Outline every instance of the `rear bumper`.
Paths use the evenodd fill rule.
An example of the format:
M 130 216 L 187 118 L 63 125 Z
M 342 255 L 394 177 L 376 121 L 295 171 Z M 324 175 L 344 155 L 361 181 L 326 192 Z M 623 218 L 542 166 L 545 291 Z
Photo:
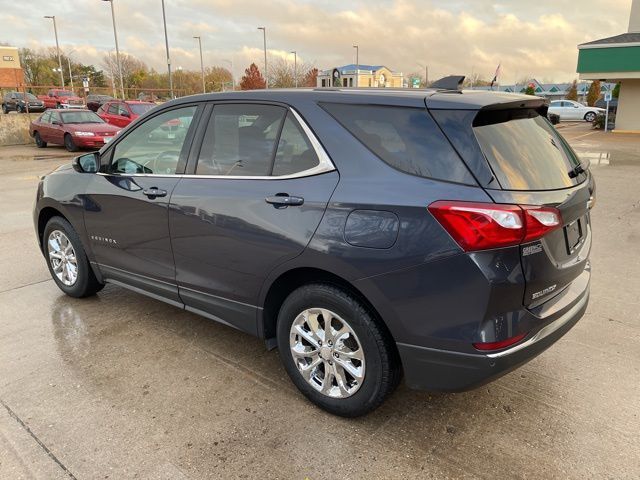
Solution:
M 399 343 L 397 345 L 402 361 L 407 385 L 412 389 L 438 391 L 461 391 L 480 386 L 507 373 L 537 356 L 558 340 L 572 328 L 583 315 L 587 307 L 589 296 L 589 283 L 571 304 L 540 321 L 544 325 L 514 346 L 501 351 L 481 354 L 472 354 Z

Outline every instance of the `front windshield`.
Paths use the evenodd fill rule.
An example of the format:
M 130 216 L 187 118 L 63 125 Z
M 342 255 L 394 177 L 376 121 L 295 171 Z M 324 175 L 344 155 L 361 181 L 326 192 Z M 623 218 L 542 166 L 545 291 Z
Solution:
M 34 101 L 38 99 L 32 94 L 31 93 L 27 93 L 27 99 L 30 101 Z M 15 96 L 18 99 L 24 99 L 24 94 L 22 93 L 16 93 Z
M 130 107 L 134 114 L 139 115 L 141 115 L 145 113 L 155 107 L 155 104 L 129 104 Z
M 57 94 L 57 96 L 62 97 L 69 97 L 75 95 L 71 92 L 67 91 L 58 91 Z
M 62 118 L 63 124 L 77 124 L 100 123 L 105 123 L 102 119 L 93 112 L 89 111 L 79 111 L 77 112 L 61 112 L 60 114 Z

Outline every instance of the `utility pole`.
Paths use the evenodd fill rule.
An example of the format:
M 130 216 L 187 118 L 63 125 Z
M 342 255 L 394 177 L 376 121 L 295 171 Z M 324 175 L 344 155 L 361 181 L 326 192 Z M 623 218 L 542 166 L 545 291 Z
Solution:
M 201 37 L 199 36 L 194 36 L 193 38 L 198 40 L 200 56 L 201 69 L 202 83 L 203 93 L 206 93 L 205 78 L 205 74 L 203 62 L 202 48 Z
M 262 30 L 263 32 L 264 57 L 264 72 L 265 84 L 265 88 L 268 89 L 268 82 L 267 61 L 267 56 L 266 35 L 266 27 L 258 27 L 258 30 Z
M 102 0 L 109 2 L 111 10 L 113 27 L 116 52 L 116 59 L 118 70 L 119 79 L 120 87 L 120 93 L 123 100 L 125 99 L 123 76 L 121 61 L 119 50 L 117 31 L 113 0 Z
M 353 45 L 353 49 L 354 47 L 356 51 L 356 70 L 355 87 L 358 87 L 359 85 L 359 46 L 357 45 Z
M 165 41 L 166 48 L 167 62 L 169 82 L 170 96 L 172 99 L 175 98 L 174 93 L 173 86 L 173 82 L 171 70 L 171 63 L 169 51 L 169 44 L 168 40 L 166 19 L 165 4 L 164 0 L 161 0 L 164 29 Z
M 67 60 L 69 72 L 70 82 L 71 90 L 74 91 L 73 77 L 70 60 L 70 55 L 76 51 L 74 50 L 73 50 L 67 54 Z
M 59 69 L 61 85 L 61 88 L 64 89 L 64 79 L 63 72 L 62 63 L 59 45 L 58 38 L 56 21 L 56 17 L 54 16 L 45 16 L 44 18 L 52 19 L 53 21 L 55 39 L 57 51 L 58 60 L 59 64 Z
M 295 51 L 290 52 L 294 54 L 294 78 L 295 88 L 299 87 L 298 86 L 297 64 L 297 52 Z

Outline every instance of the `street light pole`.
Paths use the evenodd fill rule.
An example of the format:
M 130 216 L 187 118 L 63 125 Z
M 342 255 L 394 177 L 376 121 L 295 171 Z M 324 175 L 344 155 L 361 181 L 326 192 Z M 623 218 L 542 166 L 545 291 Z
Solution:
M 356 77 L 355 86 L 358 87 L 359 85 L 359 46 L 357 45 L 353 45 L 354 46 L 352 47 L 356 49 Z
M 227 59 L 223 59 L 224 62 L 228 62 L 230 64 L 230 68 L 232 80 L 232 88 L 235 92 L 235 82 L 234 73 L 233 64 L 232 60 Z
M 297 89 L 298 85 L 297 64 L 297 51 L 290 52 L 294 54 L 294 80 L 295 86 Z
M 425 70 L 425 88 L 428 88 L 428 65 L 426 65 L 424 66 Z M 423 65 L 419 63 L 418 62 L 418 66 L 423 67 Z
M 102 0 L 109 2 L 111 10 L 113 27 L 115 44 L 116 52 L 116 60 L 118 69 L 120 88 L 120 93 L 123 100 L 125 99 L 123 76 L 120 54 L 119 49 L 116 22 L 114 9 L 113 0 Z
M 64 90 L 64 79 L 63 72 L 62 63 L 59 45 L 58 38 L 56 21 L 56 17 L 54 16 L 45 16 L 44 18 L 52 19 L 53 20 L 54 32 L 56 44 L 57 54 L 59 63 L 59 67 L 61 86 Z
M 73 77 L 70 60 L 70 55 L 75 52 L 75 50 L 71 50 L 73 51 L 67 53 L 67 60 L 69 72 L 70 82 L 71 90 L 74 91 Z
M 265 88 L 269 89 L 268 88 L 267 61 L 267 56 L 266 35 L 266 27 L 258 27 L 258 30 L 262 30 L 263 32 L 264 55 L 264 68 Z
M 170 59 L 168 38 L 167 31 L 166 19 L 165 4 L 164 0 L 162 0 L 162 11 L 164 28 L 165 42 L 166 48 L 167 62 L 169 82 L 170 94 L 171 98 L 174 98 L 173 82 L 171 70 L 171 63 Z
M 201 37 L 199 36 L 194 36 L 193 38 L 198 40 L 200 56 L 201 69 L 202 83 L 203 93 L 206 93 L 205 78 L 205 74 L 203 61 L 202 48 Z

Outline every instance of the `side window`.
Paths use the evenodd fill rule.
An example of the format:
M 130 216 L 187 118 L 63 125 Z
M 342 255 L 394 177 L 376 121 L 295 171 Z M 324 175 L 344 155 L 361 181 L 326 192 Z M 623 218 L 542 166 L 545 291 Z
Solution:
M 42 116 L 40 120 L 42 123 L 49 124 L 51 121 L 51 111 L 46 111 Z
M 309 140 L 302 130 L 300 126 L 291 113 L 289 112 L 285 120 L 280 137 L 276 154 L 274 166 L 272 174 L 275 176 L 289 175 L 308 170 L 319 165 L 319 160 L 316 153 Z
M 129 110 L 127 109 L 126 105 L 122 104 L 119 104 L 118 107 L 118 112 L 116 112 L 120 115 L 127 115 L 129 114 Z
M 119 107 L 117 103 L 111 103 L 113 104 L 109 104 L 108 111 L 109 114 L 117 115 L 119 110 Z
M 181 155 L 183 145 L 196 110 L 196 106 L 189 106 L 168 111 L 147 120 L 139 125 L 124 138 L 116 144 L 111 163 L 108 168 L 108 173 L 129 174 L 155 174 L 170 175 L 175 174 Z
M 396 169 L 412 175 L 474 185 L 476 182 L 458 155 L 425 109 L 417 108 L 346 104 L 322 104 L 323 108 L 327 111 L 345 128 L 384 162 Z
M 260 176 L 265 176 L 270 174 L 277 139 L 286 111 L 283 107 L 252 104 L 221 104 L 215 106 L 206 130 L 196 169 L 196 175 Z

